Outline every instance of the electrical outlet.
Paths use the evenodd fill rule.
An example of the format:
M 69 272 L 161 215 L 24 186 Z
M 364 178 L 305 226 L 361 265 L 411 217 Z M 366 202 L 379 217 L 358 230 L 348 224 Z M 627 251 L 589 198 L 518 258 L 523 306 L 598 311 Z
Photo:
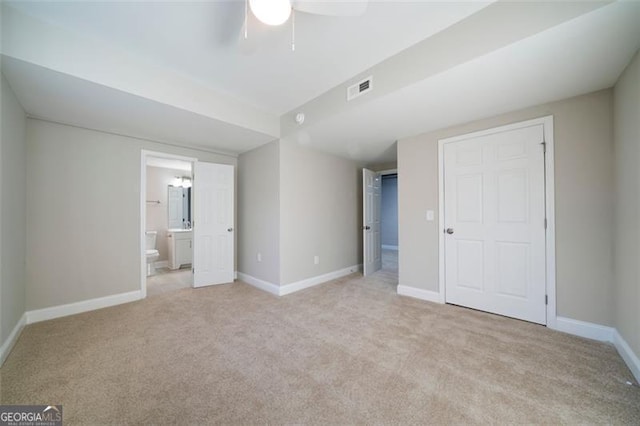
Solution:
M 318 255 L 317 255 L 315 256 L 314 257 L 314 264 L 317 265 L 320 263 L 320 260 Z
M 262 257 L 261 253 L 257 253 L 257 261 L 260 262 L 262 261 Z

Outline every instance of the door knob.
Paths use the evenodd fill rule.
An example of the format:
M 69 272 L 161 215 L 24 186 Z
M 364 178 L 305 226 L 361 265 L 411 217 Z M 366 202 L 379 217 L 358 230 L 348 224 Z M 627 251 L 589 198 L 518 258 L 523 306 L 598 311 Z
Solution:
M 231 227 L 227 229 L 228 232 L 232 232 L 233 231 L 233 227 L 232 229 Z
M 452 228 L 447 228 L 445 232 L 448 234 L 452 234 L 454 233 L 454 229 Z
M 370 226 L 363 226 L 363 230 L 370 230 Z

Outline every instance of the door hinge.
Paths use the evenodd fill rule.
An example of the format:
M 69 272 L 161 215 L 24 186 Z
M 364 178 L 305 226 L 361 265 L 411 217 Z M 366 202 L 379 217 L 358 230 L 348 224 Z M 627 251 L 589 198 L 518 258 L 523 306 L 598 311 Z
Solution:
M 548 305 L 548 295 L 545 295 L 545 305 Z
M 546 153 L 546 145 L 547 145 L 545 141 L 544 141 L 542 142 L 541 143 L 541 144 L 543 148 L 543 153 Z
M 546 230 L 548 225 L 548 221 L 546 217 L 544 220 L 544 229 Z

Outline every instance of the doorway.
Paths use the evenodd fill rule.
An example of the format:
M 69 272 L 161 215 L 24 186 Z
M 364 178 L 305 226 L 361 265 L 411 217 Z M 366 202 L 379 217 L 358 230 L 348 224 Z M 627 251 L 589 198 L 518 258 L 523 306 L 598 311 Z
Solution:
M 398 253 L 399 249 L 398 244 L 398 179 L 397 172 L 393 171 L 386 173 L 381 173 L 382 184 L 381 189 L 381 237 L 382 269 L 391 272 L 397 273 L 398 269 Z
M 142 150 L 141 157 L 140 223 L 141 293 L 143 298 L 152 293 L 156 294 L 187 287 L 202 287 L 219 284 L 232 283 L 234 279 L 234 206 L 235 168 L 231 165 L 210 163 L 199 161 L 195 158 Z
M 143 230 L 145 235 L 143 242 L 145 253 L 144 260 L 145 264 L 144 285 L 147 296 L 153 296 L 193 286 L 192 266 L 193 262 L 192 191 L 194 159 L 158 154 L 147 155 L 144 167 L 145 172 L 144 186 L 141 192 L 145 195 L 144 205 L 145 209 Z
M 398 213 L 397 184 L 398 180 L 397 169 L 393 169 L 376 172 L 363 168 L 363 273 L 365 277 L 375 275 L 380 278 L 396 292 L 398 281 L 398 257 L 399 253 L 398 236 Z
M 555 270 L 553 220 L 553 146 L 552 117 L 538 119 L 439 141 L 440 176 L 440 288 L 446 302 L 545 325 L 555 318 Z

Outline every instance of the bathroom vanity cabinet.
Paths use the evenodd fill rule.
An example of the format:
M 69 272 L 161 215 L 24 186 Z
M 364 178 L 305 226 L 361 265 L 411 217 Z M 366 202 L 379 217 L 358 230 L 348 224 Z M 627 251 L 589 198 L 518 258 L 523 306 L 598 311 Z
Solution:
M 192 231 L 184 229 L 169 229 L 167 233 L 168 243 L 168 255 L 169 269 L 174 270 L 179 269 L 182 265 L 187 265 L 192 263 L 193 244 Z

